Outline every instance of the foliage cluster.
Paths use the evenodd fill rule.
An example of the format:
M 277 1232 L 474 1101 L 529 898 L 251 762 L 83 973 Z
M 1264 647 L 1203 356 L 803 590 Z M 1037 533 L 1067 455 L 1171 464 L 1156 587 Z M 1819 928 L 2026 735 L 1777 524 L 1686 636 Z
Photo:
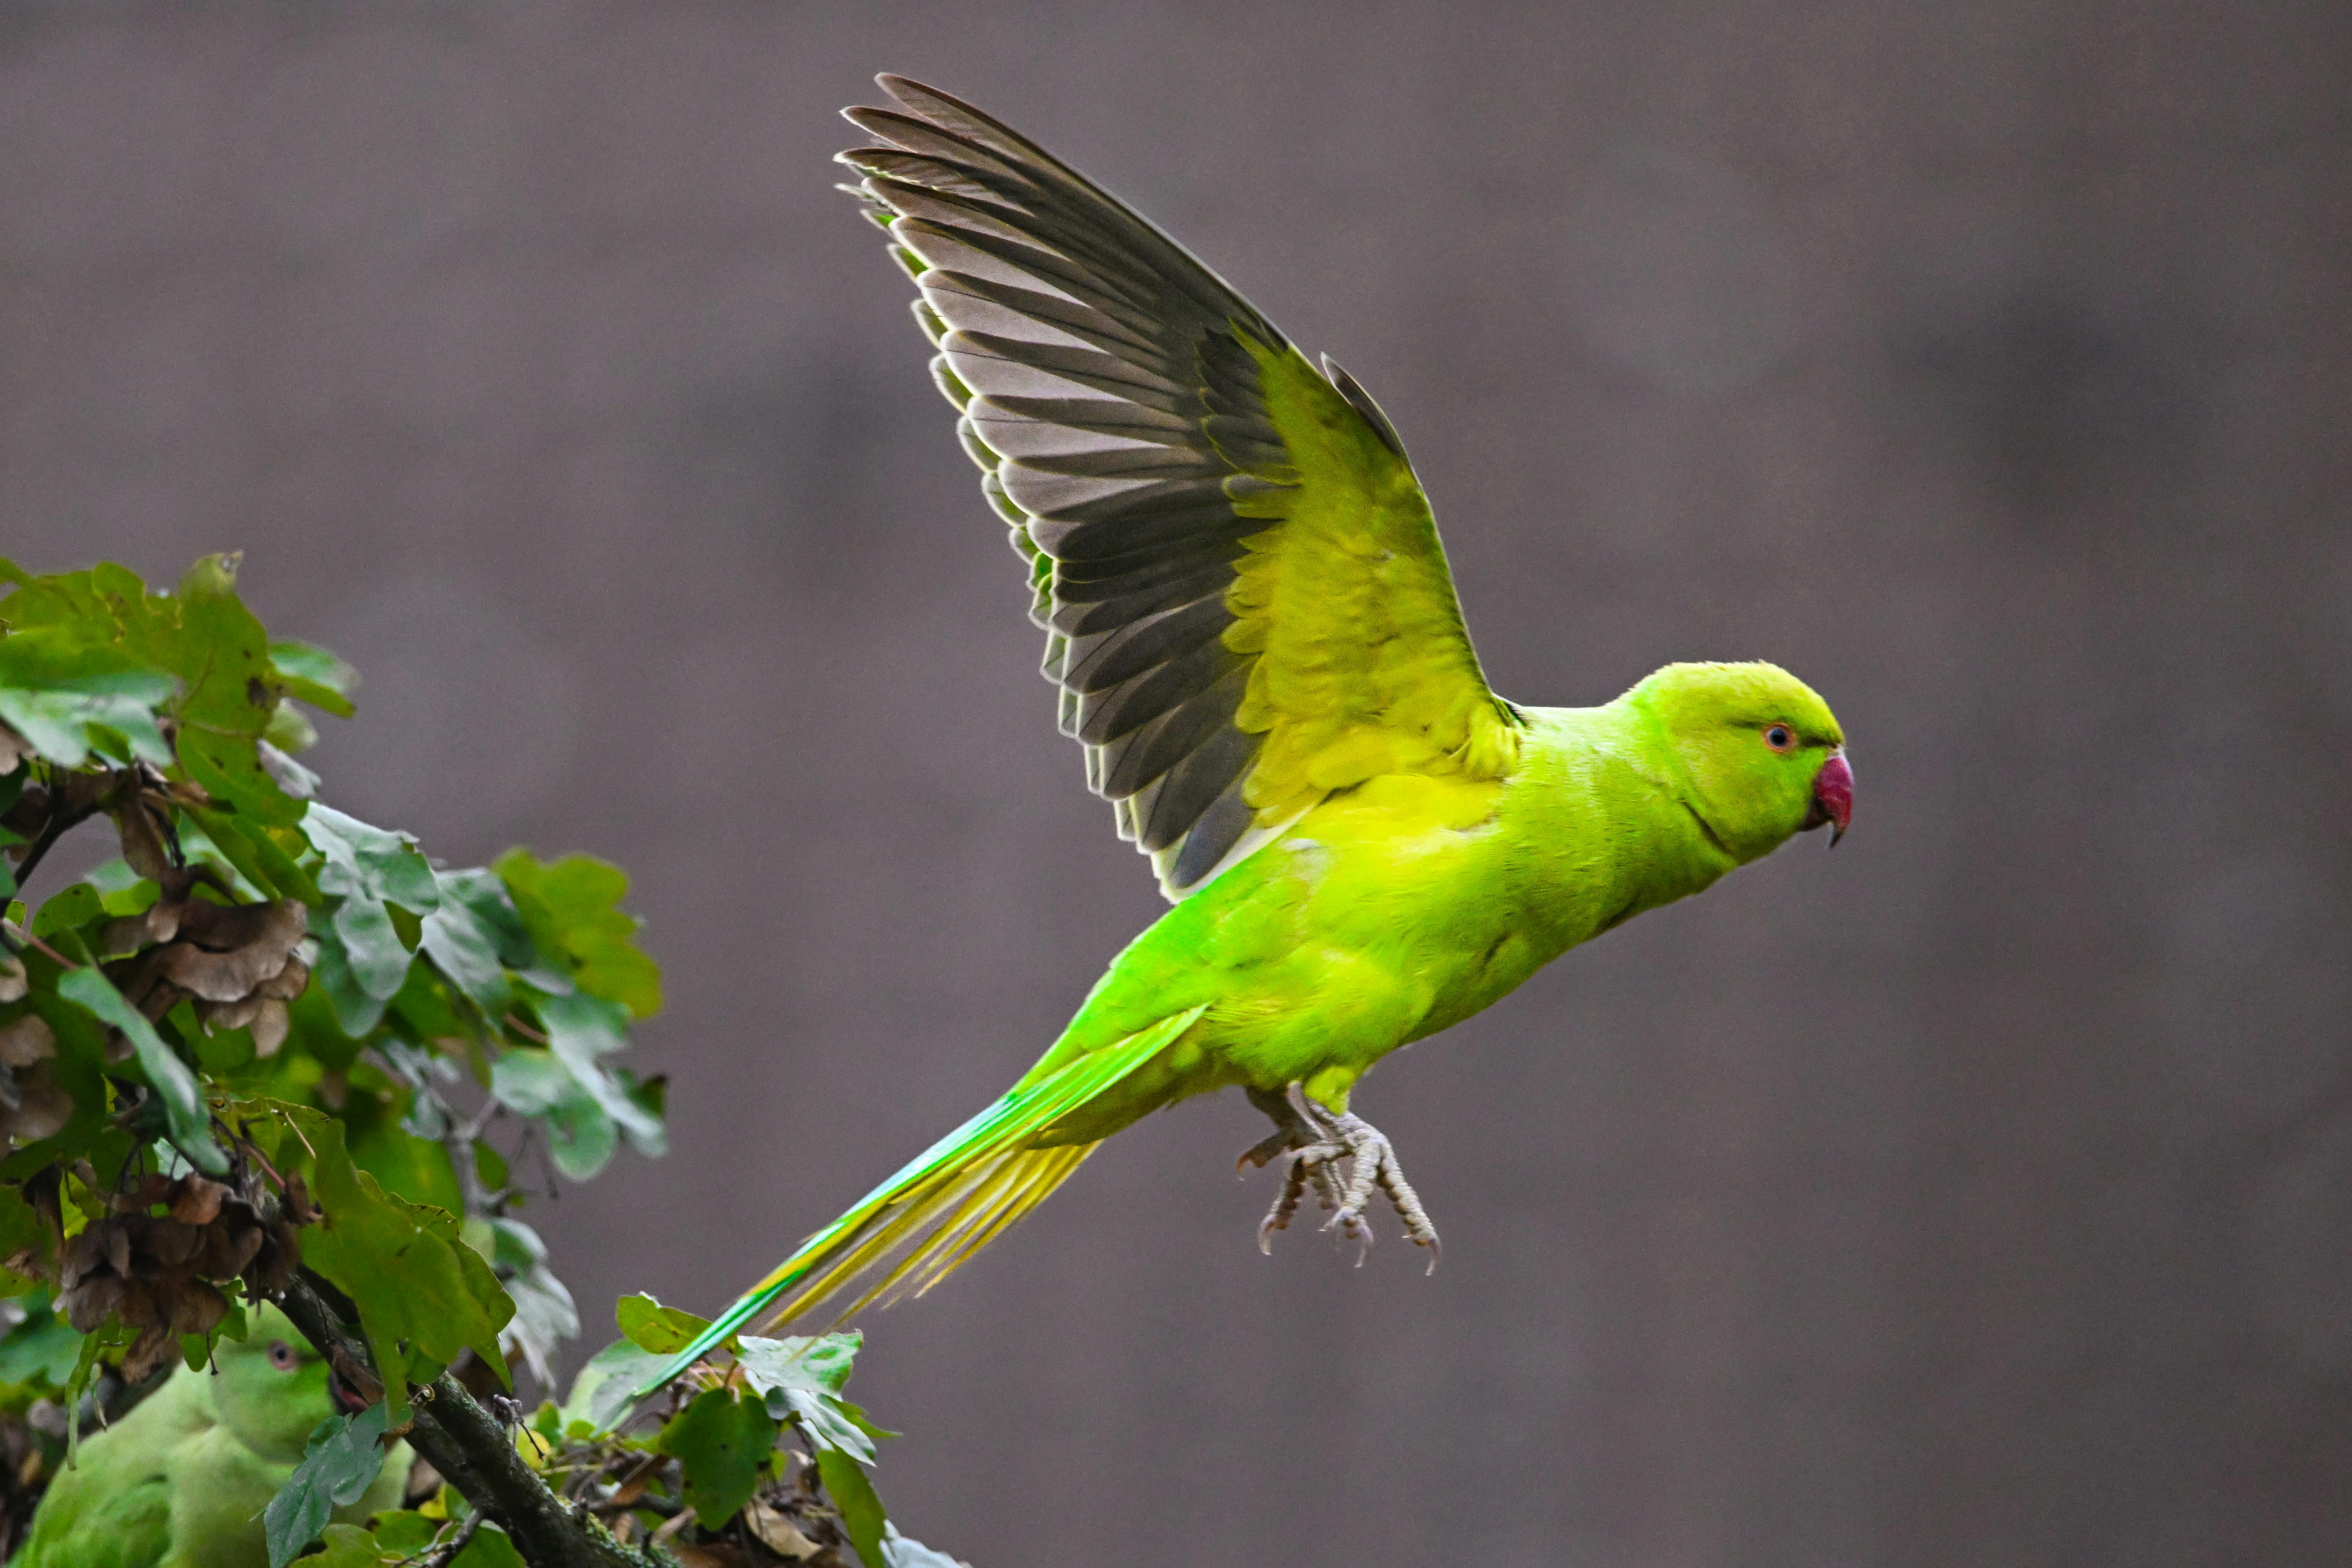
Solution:
M 329 1500 L 356 1498 L 382 1464 L 383 1434 L 408 1431 L 446 1371 L 507 1412 L 514 1364 L 549 1387 L 557 1344 L 580 1328 L 574 1304 L 522 1213 L 539 1183 L 593 1178 L 625 1143 L 651 1155 L 664 1149 L 663 1087 L 620 1064 L 631 1025 L 661 1007 L 660 978 L 619 906 L 628 883 L 618 868 L 578 854 L 549 862 L 518 847 L 483 868 L 448 868 L 413 839 L 328 807 L 299 755 L 317 737 L 308 710 L 349 718 L 356 675 L 324 649 L 270 637 L 235 592 L 236 556 L 210 556 L 165 594 L 118 566 L 39 577 L 1 560 L 0 807 L 0 1297 L 14 1298 L 15 1322 L 0 1339 L 0 1456 L 18 1480 L 0 1525 L 2 1552 L 83 1426 L 244 1329 L 243 1303 L 302 1291 L 329 1304 L 365 1348 L 336 1371 L 376 1403 L 326 1423 L 268 1516 L 274 1564 L 320 1541 Z M 658 1425 L 632 1436 L 622 1395 L 656 1353 L 682 1343 L 694 1321 L 636 1297 L 621 1312 L 625 1338 L 589 1363 L 567 1403 L 509 1423 L 522 1455 L 581 1514 L 661 1538 L 679 1555 L 740 1549 L 740 1561 L 816 1561 L 852 1542 L 870 1568 L 923 1561 L 887 1531 L 864 1468 L 881 1433 L 840 1397 L 856 1339 L 739 1341 L 733 1364 L 673 1391 Z M 425 1559 L 481 1568 L 519 1560 L 490 1500 L 428 1488 L 413 1512 L 325 1531 L 324 1567 Z M 101 816 L 114 827 L 121 854 L 37 901 L 22 897 L 67 831 Z

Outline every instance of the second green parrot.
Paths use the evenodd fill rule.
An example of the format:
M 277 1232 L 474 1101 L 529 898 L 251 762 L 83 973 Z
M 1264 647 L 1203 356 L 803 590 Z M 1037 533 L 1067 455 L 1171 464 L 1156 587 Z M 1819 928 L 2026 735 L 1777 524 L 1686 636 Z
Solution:
M 1060 1038 L 1010 1090 L 810 1238 L 671 1362 L 654 1389 L 755 1318 L 797 1316 L 880 1265 L 883 1276 L 849 1308 L 929 1288 L 1035 1206 L 1104 1140 L 1154 1109 L 1235 1086 L 1275 1123 L 1244 1162 L 1284 1163 L 1283 1186 L 1259 1233 L 1265 1246 L 1311 1192 L 1341 1234 L 1369 1243 L 1368 1206 L 1382 1194 L 1416 1244 L 1438 1240 L 1387 1139 L 1350 1109 L 1357 1080 L 1385 1054 L 1481 1011 L 1565 951 L 1765 855 L 1804 828 L 1848 826 L 1853 785 L 1839 721 L 1808 686 L 1769 663 L 1672 664 L 1598 708 L 1523 707 L 1490 690 L 1467 636 L 1429 506 L 1391 424 L 1352 378 L 1326 358 L 1318 370 L 1252 306 L 1150 223 L 1019 133 L 938 89 L 885 76 L 897 107 L 846 111 L 875 143 L 841 155 L 919 293 L 914 314 L 939 352 L 931 369 L 1028 574 L 1063 730 L 1084 746 L 1088 786 L 1113 803 L 1118 833 L 1148 854 L 1174 908 L 1116 957 Z
M 355 1402 L 278 1308 L 264 1304 L 254 1311 L 244 1341 L 220 1340 L 207 1370 L 180 1369 L 120 1422 L 81 1442 L 76 1462 L 59 1473 L 38 1505 L 25 1547 L 10 1568 L 268 1568 L 263 1511 L 303 1457 L 308 1437 L 320 1423 Z M 404 1442 L 394 1447 L 374 1483 L 358 1502 L 335 1510 L 334 1519 L 351 1523 L 399 1506 L 413 1458 Z

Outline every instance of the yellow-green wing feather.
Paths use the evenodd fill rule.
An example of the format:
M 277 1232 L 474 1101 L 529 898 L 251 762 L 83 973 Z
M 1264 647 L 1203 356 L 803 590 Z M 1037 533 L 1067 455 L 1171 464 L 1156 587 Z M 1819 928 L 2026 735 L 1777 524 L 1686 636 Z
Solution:
M 1150 223 L 1016 132 L 936 89 L 883 77 L 899 109 L 847 111 L 883 144 L 842 154 L 921 292 L 916 317 L 938 348 L 934 377 L 961 414 L 957 429 L 1032 572 L 1033 617 L 1049 635 L 1044 672 L 1061 688 L 1060 726 L 1085 745 L 1088 786 L 1113 803 L 1118 832 L 1149 853 L 1171 898 L 1192 891 L 1330 792 L 1385 772 L 1503 773 L 1517 757 L 1517 716 L 1489 691 L 1466 634 L 1427 503 L 1386 416 L 1337 365 L 1319 373 L 1251 305 Z

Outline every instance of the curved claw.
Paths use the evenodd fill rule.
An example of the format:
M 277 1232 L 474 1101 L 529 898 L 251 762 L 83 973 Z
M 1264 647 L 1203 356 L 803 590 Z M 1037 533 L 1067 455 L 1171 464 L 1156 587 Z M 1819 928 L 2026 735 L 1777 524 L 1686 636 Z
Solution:
M 1358 1268 L 1362 1266 L 1375 1236 L 1364 1214 L 1375 1189 L 1388 1198 L 1402 1222 L 1405 1239 L 1432 1249 L 1431 1272 L 1437 1262 L 1438 1234 L 1403 1173 L 1389 1139 L 1351 1112 L 1334 1115 L 1313 1103 L 1295 1081 L 1282 1098 L 1253 1090 L 1249 1098 L 1276 1121 L 1277 1131 L 1242 1154 L 1235 1169 L 1265 1165 L 1287 1155 L 1283 1188 L 1258 1229 L 1259 1250 L 1270 1256 L 1273 1234 L 1288 1226 L 1311 1182 L 1320 1207 L 1330 1215 L 1321 1228 L 1359 1244 Z M 1339 1166 L 1344 1161 L 1349 1166 L 1344 1178 Z

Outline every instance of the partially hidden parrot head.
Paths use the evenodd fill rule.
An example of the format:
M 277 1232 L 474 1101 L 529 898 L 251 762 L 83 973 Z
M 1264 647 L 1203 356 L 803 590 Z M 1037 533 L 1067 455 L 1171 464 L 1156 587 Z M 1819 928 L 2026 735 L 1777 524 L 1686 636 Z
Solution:
M 1768 662 L 1669 664 L 1629 691 L 1627 699 L 1652 717 L 1680 773 L 1686 803 L 1710 835 L 1738 861 L 1749 861 L 1769 853 L 1796 833 L 1832 826 L 1832 845 L 1843 836 L 1851 819 L 1853 781 L 1841 725 L 1822 699 L 1797 678 Z
M 330 1415 L 356 1407 L 356 1399 L 278 1308 L 266 1304 L 249 1312 L 247 1333 L 243 1341 L 220 1340 L 215 1346 L 212 1371 L 176 1374 L 205 1377 L 219 1420 L 247 1447 L 264 1458 L 283 1464 L 300 1461 L 310 1432 Z

